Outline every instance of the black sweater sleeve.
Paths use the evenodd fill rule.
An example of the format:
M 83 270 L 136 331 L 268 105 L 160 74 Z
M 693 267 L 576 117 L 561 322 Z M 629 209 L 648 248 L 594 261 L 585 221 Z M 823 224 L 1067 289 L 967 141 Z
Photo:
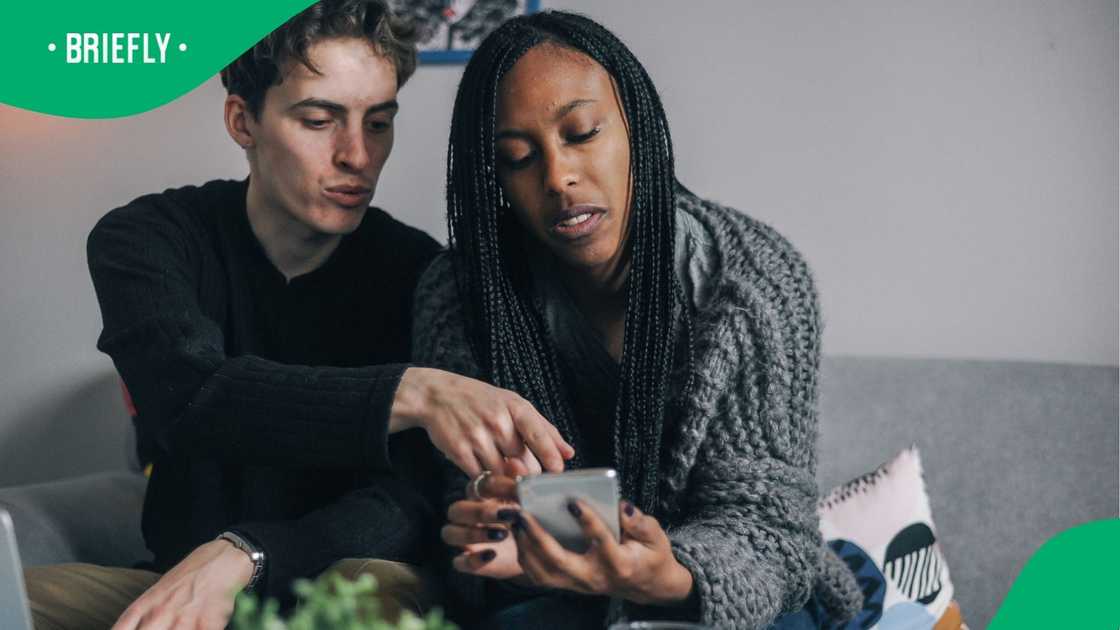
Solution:
M 290 588 L 296 578 L 314 578 L 342 558 L 373 558 L 418 564 L 427 562 L 437 539 L 437 520 L 432 503 L 417 491 L 414 484 L 388 474 L 372 473 L 368 486 L 348 493 L 333 503 L 293 521 L 249 522 L 229 528 L 242 534 L 258 545 L 266 554 L 266 572 L 258 589 L 263 595 L 279 597 L 283 602 L 292 596 Z
M 312 466 L 388 468 L 387 427 L 390 405 L 406 365 L 383 365 L 354 368 L 313 367 L 282 364 L 254 356 L 226 357 L 222 328 L 199 304 L 209 291 L 221 291 L 214 248 L 206 246 L 205 229 L 184 212 L 152 211 L 157 202 L 143 199 L 109 213 L 92 231 L 87 243 L 88 262 L 104 321 L 97 348 L 111 356 L 135 403 L 144 427 L 166 452 L 250 464 L 292 467 Z

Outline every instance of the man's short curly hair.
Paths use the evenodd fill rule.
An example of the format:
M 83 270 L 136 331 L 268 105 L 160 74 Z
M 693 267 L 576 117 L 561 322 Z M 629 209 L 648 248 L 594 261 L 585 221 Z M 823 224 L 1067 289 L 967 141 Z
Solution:
M 395 67 L 398 88 L 404 84 L 416 68 L 415 27 L 395 16 L 384 0 L 321 0 L 290 19 L 261 40 L 220 72 L 221 80 L 229 93 L 244 98 L 252 115 L 258 118 L 268 88 L 283 81 L 283 65 L 295 60 L 318 74 L 308 55 L 308 48 L 324 39 L 353 37 L 368 40 L 377 52 L 390 60 Z

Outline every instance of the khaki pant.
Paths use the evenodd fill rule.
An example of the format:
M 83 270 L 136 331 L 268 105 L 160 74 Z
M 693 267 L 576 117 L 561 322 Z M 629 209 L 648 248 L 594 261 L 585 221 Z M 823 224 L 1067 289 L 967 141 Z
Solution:
M 149 571 L 74 563 L 26 568 L 24 574 L 35 630 L 104 630 L 110 628 L 129 605 L 160 579 L 160 574 Z M 378 582 L 377 594 L 382 614 L 388 619 L 395 620 L 405 608 L 422 615 L 434 604 L 435 592 L 431 582 L 416 566 L 385 560 L 363 559 L 345 559 L 328 568 L 351 580 L 363 574 L 372 574 Z

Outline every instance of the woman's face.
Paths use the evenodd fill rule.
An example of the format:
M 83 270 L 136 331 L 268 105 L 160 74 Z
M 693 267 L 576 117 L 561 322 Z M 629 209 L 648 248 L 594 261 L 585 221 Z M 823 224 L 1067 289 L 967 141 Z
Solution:
M 495 135 L 498 180 L 521 225 L 563 262 L 580 271 L 606 278 L 624 269 L 624 243 L 630 211 L 630 153 L 628 129 L 610 75 L 594 60 L 576 51 L 545 42 L 525 52 L 499 84 Z

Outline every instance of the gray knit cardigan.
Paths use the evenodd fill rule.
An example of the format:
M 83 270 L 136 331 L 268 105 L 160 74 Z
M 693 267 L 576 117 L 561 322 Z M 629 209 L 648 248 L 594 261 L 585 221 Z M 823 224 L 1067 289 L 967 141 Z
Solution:
M 815 290 L 808 267 L 789 242 L 764 223 L 681 191 L 677 196 L 677 210 L 689 213 L 714 239 L 714 276 L 693 314 L 694 384 L 686 397 L 672 391 L 672 408 L 678 416 L 665 435 L 657 517 L 667 531 L 677 560 L 692 572 L 698 595 L 700 621 L 719 628 L 766 628 L 781 612 L 799 610 L 813 592 L 832 617 L 852 618 L 863 602 L 852 572 L 822 544 L 816 510 L 817 398 L 821 326 Z M 480 378 L 467 336 L 450 255 L 438 258 L 421 279 L 416 293 L 413 349 L 415 362 Z M 612 613 L 640 616 L 649 610 L 613 602 Z

